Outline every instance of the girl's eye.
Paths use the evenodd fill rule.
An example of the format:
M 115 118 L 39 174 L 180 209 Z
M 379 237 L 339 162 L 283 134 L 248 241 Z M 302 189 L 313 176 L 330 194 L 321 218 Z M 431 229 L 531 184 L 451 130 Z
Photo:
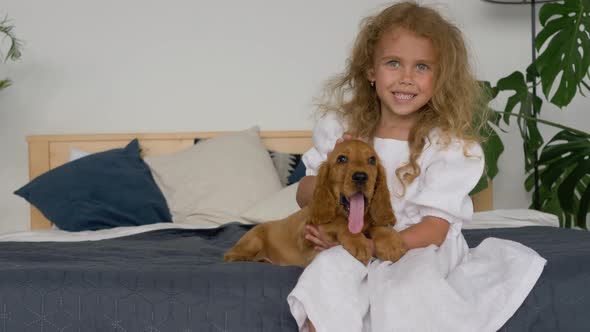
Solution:
M 337 158 L 337 163 L 346 163 L 347 161 L 347 157 L 343 155 L 339 155 Z
M 428 70 L 430 68 L 427 65 L 423 64 L 419 64 L 415 67 L 419 70 L 422 71 Z
M 387 62 L 387 65 L 394 67 L 399 67 L 400 65 L 400 63 L 396 60 L 391 60 Z

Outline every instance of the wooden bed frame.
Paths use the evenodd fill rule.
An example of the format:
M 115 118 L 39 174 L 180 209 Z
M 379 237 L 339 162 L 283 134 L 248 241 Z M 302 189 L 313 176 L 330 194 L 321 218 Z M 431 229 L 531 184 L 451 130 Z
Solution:
M 138 138 L 144 156 L 151 155 L 159 155 L 173 153 L 189 147 L 193 145 L 195 138 L 211 138 L 228 132 L 186 132 L 184 133 L 159 133 L 115 134 L 65 135 L 35 135 L 27 137 L 29 152 L 29 178 L 32 179 L 48 171 L 65 163 L 69 160 L 70 148 L 76 148 L 88 152 L 93 153 L 115 148 L 124 147 L 131 139 Z M 266 147 L 275 151 L 294 153 L 303 153 L 312 146 L 311 131 L 262 131 L 260 135 Z M 487 189 L 473 196 L 475 211 L 481 211 L 493 209 L 492 188 L 491 184 Z M 46 229 L 51 228 L 51 222 L 44 217 L 35 207 L 31 206 L 31 229 Z

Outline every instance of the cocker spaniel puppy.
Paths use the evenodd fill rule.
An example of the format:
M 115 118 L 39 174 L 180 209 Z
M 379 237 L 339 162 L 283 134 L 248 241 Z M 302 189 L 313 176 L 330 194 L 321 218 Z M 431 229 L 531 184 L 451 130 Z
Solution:
M 371 257 L 370 237 L 375 243 L 375 256 L 382 260 L 397 261 L 406 251 L 400 235 L 393 228 L 395 222 L 384 170 L 374 149 L 367 143 L 357 140 L 348 140 L 336 145 L 320 168 L 317 178 L 311 204 L 286 218 L 257 225 L 245 234 L 224 256 L 224 261 L 263 261 L 278 265 L 295 265 L 303 267 L 307 266 L 317 253 L 312 243 L 304 238 L 305 224 L 315 224 L 326 234 L 339 243 L 352 255 L 364 264 L 368 263 Z

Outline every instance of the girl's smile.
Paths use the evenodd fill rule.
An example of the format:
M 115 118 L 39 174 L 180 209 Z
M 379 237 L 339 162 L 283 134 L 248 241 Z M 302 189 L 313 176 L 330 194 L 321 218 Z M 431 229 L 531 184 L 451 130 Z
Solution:
M 394 92 L 393 94 L 396 101 L 396 102 L 401 103 L 408 103 L 412 101 L 416 96 L 415 94 L 399 92 Z

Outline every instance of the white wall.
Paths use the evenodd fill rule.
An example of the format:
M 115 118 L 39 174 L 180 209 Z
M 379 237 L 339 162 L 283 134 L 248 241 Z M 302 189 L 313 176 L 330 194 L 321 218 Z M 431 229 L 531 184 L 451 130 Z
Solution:
M 385 1 L 331 0 L 279 1 L 265 0 L 174 0 L 162 1 L 128 0 L 79 1 L 69 0 L 4 0 L 0 8 L 0 16 L 8 15 L 16 27 L 15 31 L 25 42 L 22 61 L 0 65 L 0 77 L 10 76 L 15 85 L 0 93 L 0 150 L 2 157 L 0 173 L 0 232 L 28 229 L 28 205 L 11 193 L 28 181 L 26 136 L 32 134 L 187 131 L 242 129 L 257 123 L 265 130 L 312 129 L 313 96 L 318 95 L 321 82 L 342 69 L 360 18 L 384 6 Z M 478 1 L 460 1 L 442 0 L 434 3 L 463 29 L 471 46 L 479 79 L 494 81 L 529 63 L 529 7 L 496 5 Z M 522 186 L 523 178 L 521 145 L 515 130 L 505 136 L 506 152 L 501 161 L 501 174 L 495 183 L 495 201 L 498 208 L 527 207 L 529 199 Z M 557 119 L 590 132 L 590 113 L 582 107 L 588 100 L 579 97 L 567 111 L 543 110 L 549 119 Z

